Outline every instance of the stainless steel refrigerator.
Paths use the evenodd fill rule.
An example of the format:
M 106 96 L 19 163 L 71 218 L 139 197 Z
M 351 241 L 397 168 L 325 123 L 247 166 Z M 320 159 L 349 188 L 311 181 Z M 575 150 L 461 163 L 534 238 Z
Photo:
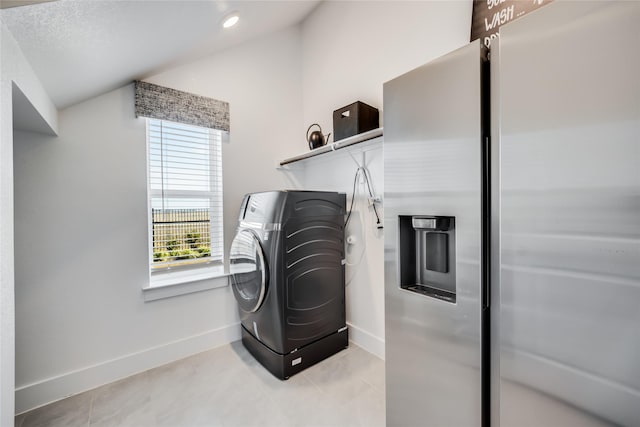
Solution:
M 386 378 L 387 426 L 555 426 L 640 425 L 640 2 L 571 2 L 557 1 L 502 27 L 500 39 L 493 42 L 490 53 L 477 41 L 384 84 Z

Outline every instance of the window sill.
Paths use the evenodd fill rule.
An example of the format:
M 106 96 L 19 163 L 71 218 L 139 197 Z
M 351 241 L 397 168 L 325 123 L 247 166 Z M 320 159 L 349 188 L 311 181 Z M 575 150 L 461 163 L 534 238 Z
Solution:
M 213 267 L 187 271 L 180 271 L 168 273 L 156 273 L 151 276 L 149 286 L 143 289 L 144 302 L 147 302 L 212 289 L 224 287 L 228 286 L 228 278 L 229 274 L 224 272 L 224 266 Z

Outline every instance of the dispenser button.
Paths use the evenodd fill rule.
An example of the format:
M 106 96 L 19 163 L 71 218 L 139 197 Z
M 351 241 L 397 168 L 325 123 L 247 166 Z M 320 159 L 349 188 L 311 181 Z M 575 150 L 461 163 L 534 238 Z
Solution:
M 436 227 L 436 219 L 434 218 L 418 218 L 414 217 L 413 219 L 412 217 L 412 225 L 414 229 L 435 229 Z

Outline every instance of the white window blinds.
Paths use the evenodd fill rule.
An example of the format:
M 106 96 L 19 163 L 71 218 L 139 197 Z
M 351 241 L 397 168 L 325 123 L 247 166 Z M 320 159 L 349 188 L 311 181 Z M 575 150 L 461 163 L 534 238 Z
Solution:
M 217 130 L 149 118 L 147 123 L 149 171 L 150 223 L 152 242 L 152 271 L 173 267 L 199 266 L 203 263 L 223 263 L 223 253 L 222 163 L 221 158 L 221 132 Z

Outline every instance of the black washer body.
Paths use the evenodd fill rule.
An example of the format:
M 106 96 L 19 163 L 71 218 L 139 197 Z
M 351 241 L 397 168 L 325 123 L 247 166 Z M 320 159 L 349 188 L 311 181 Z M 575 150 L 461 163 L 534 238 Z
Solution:
M 285 378 L 348 346 L 348 332 L 346 328 L 344 265 L 344 225 L 347 196 L 343 193 L 307 191 L 275 191 L 245 195 L 240 211 L 238 230 L 232 246 L 230 258 L 232 289 L 238 302 L 244 346 L 268 369 L 279 378 Z

